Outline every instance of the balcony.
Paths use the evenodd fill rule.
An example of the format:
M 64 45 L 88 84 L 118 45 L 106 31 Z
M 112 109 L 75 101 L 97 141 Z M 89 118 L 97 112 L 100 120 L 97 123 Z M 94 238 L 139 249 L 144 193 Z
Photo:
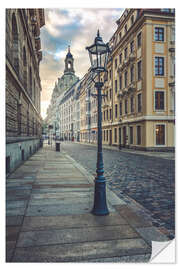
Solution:
M 123 95 L 126 95 L 128 92 L 128 88 L 126 87 L 124 88 L 123 89 L 123 93 L 122 91 Z
M 128 58 L 127 58 L 125 59 L 124 59 L 122 67 L 124 68 L 125 67 L 128 65 Z
M 135 82 L 131 82 L 129 86 L 128 87 L 128 91 L 131 92 L 135 91 L 136 87 L 136 86 Z
M 119 98 L 123 96 L 123 94 L 122 90 L 119 90 L 117 94 L 117 98 L 118 96 Z
M 103 107 L 103 109 L 105 109 L 109 107 L 109 104 L 104 104 Z
M 129 62 L 133 62 L 136 58 L 135 51 L 133 52 L 129 55 Z
M 175 81 L 169 83 L 169 87 L 175 87 Z
M 174 53 L 175 52 L 175 48 L 174 47 L 170 47 L 169 50 L 169 52 Z
M 121 64 L 123 63 L 119 64 L 117 72 L 118 71 L 119 72 L 120 70 L 121 72 L 123 68 L 123 64 Z

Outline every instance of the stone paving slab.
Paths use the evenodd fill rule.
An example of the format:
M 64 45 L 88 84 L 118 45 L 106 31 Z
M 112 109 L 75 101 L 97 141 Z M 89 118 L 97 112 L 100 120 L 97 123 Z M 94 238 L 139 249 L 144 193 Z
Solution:
M 71 198 L 73 199 L 86 198 L 91 196 L 92 195 L 86 192 L 60 192 L 52 193 L 48 192 L 50 193 L 32 193 L 31 196 L 31 200 L 36 199 L 47 199 L 47 198 L 51 199 L 55 198 L 53 199 L 61 199 L 63 200 Z
M 7 189 L 6 195 L 6 199 L 9 200 L 25 200 L 29 198 L 31 191 L 30 189 L 25 190 L 23 189 Z
M 6 262 L 10 262 L 14 252 L 16 244 L 16 241 L 6 241 Z
M 115 240 L 103 241 L 79 243 L 57 245 L 37 247 L 21 248 L 16 248 L 15 254 L 13 258 L 13 262 L 77 262 L 89 259 L 101 258 L 121 256 L 128 255 L 148 254 L 152 251 L 149 247 L 142 239 L 137 238 L 135 239 L 127 239 Z
M 45 206 L 29 206 L 26 213 L 26 216 L 50 216 L 66 215 L 79 214 L 88 213 L 91 211 L 92 207 L 86 201 L 86 204 L 85 204 L 77 203 L 73 205 L 71 204 L 72 203 L 59 205 L 60 204 Z
M 78 179 L 76 178 L 80 179 L 80 178 L 84 179 L 84 176 L 81 174 L 79 174 L 74 177 L 74 175 L 73 174 L 69 172 L 69 173 L 54 174 L 50 175 L 52 174 L 41 174 L 37 175 L 37 179 L 46 179 L 55 180 L 60 179 L 58 180 L 64 179 L 62 180 L 69 179 Z
M 32 173 L 32 171 L 28 173 L 26 172 L 13 173 L 7 178 L 9 179 L 13 178 L 12 179 L 16 178 L 23 179 L 31 179 L 35 178 L 36 174 L 35 172 L 34 174 L 34 170 Z
M 32 194 L 35 193 L 57 193 L 72 192 L 83 192 L 88 193 L 93 191 L 93 189 L 89 188 L 70 188 L 66 187 L 68 188 L 53 188 L 45 189 L 47 188 L 39 189 L 34 189 L 32 190 Z
M 139 216 L 134 212 L 132 210 L 128 205 L 118 205 L 120 206 L 115 206 L 115 207 L 122 217 L 123 217 L 127 220 L 130 225 L 131 223 L 131 226 L 136 227 L 142 227 L 149 226 L 153 225 L 148 221 L 146 220 L 141 216 Z
M 27 189 L 27 191 L 32 189 L 32 185 L 27 184 L 27 185 L 20 186 L 18 185 L 7 187 L 7 190 L 9 191 L 13 190 L 12 191 L 14 190 L 15 191 L 21 190 L 26 191 Z
M 104 226 L 102 231 L 102 228 L 97 227 L 89 228 L 91 227 L 79 228 L 74 228 L 57 230 L 35 231 L 21 232 L 17 243 L 17 247 L 22 247 L 39 246 L 43 245 L 62 244 L 67 244 L 83 242 L 102 241 L 117 239 L 134 238 L 138 238 L 138 234 L 129 226 L 127 225 L 111 226 Z
M 13 181 L 6 184 L 7 189 L 8 188 L 11 187 L 15 187 L 30 186 L 30 184 L 32 188 L 32 183 L 35 181 L 30 180 L 32 181 L 28 180 L 30 181 L 22 182 L 22 183 L 19 181 Z
M 13 201 L 12 199 L 11 201 L 7 201 L 6 203 L 7 209 L 11 209 L 21 207 L 26 207 L 27 206 L 27 202 L 29 201 L 25 200 L 24 201 L 22 200 L 18 200 L 20 201 L 16 200 Z
M 114 206 L 117 205 L 124 205 L 127 203 L 121 199 L 113 192 L 107 188 L 106 191 L 106 195 L 107 199 L 110 203 L 110 204 Z
M 6 240 L 9 241 L 16 241 L 17 239 L 17 237 L 19 233 L 21 227 L 19 226 L 12 226 L 8 227 L 7 225 L 6 230 Z
M 50 182 L 49 184 L 45 183 L 46 184 L 33 184 L 33 189 L 41 189 L 56 188 L 86 188 L 93 187 L 93 185 L 91 184 L 79 184 L 75 183 L 71 184 L 68 183 L 64 184 L 58 183 L 60 184 L 55 184 Z
M 151 258 L 151 254 L 148 254 L 144 255 L 136 255 L 117 257 L 119 256 L 115 257 L 107 258 L 94 259 L 90 259 L 82 262 L 87 263 L 98 263 L 96 262 L 105 263 L 120 263 L 118 262 L 125 263 L 145 263 L 149 262 L 150 258 Z
M 76 215 L 60 216 L 53 216 L 41 217 L 43 216 L 36 217 L 38 216 L 32 217 L 25 217 L 21 231 L 25 231 L 44 230 L 51 230 L 63 228 L 79 228 L 84 227 L 113 226 L 125 224 L 127 224 L 127 220 L 126 222 L 119 214 L 115 213 L 110 213 L 109 215 L 105 216 L 95 216 L 91 214 L 87 213 L 89 214 Z
M 74 166 L 73 165 L 68 163 L 63 163 L 65 164 L 58 164 L 58 168 L 57 165 L 52 166 L 54 165 L 45 166 L 43 169 L 44 171 L 49 170 L 56 170 L 54 171 L 65 169 L 74 169 Z
M 88 202 L 87 201 L 91 202 L 92 205 L 93 201 L 93 198 L 89 196 L 87 196 L 83 198 L 79 197 L 69 198 L 64 199 L 66 198 L 56 199 L 58 198 L 53 199 L 51 198 L 43 199 L 36 199 L 30 200 L 29 205 L 29 206 L 38 205 L 42 206 L 47 205 L 59 205 L 61 207 L 66 204 L 80 204 L 80 203 L 84 205 Z
M 152 227 L 148 227 L 138 228 L 136 230 L 144 239 L 150 246 L 152 242 L 153 241 L 158 241 L 160 242 L 169 241 L 169 238 L 167 237 L 163 234 L 157 229 L 156 228 L 151 226 Z
M 58 184 L 65 185 L 69 184 L 67 185 L 78 184 L 76 185 L 82 184 L 86 184 L 86 185 L 88 184 L 84 179 L 80 180 L 67 180 L 63 181 L 65 180 L 60 181 L 56 180 L 42 179 L 38 180 L 35 183 L 35 185 L 45 185 L 50 184 L 54 185 Z
M 22 225 L 24 216 L 23 215 L 19 216 L 17 215 L 15 216 L 7 216 L 6 219 L 6 226 L 18 226 Z
M 16 208 L 7 208 L 6 211 L 6 216 L 11 216 L 20 215 L 24 215 L 25 213 L 26 207 L 18 207 Z

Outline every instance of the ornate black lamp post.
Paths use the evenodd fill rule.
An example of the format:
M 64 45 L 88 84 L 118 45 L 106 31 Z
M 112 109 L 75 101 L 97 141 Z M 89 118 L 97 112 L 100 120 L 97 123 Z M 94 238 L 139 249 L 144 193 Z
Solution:
M 88 50 L 91 63 L 91 71 L 98 74 L 97 75 L 98 81 L 96 81 L 92 80 L 95 82 L 95 86 L 97 90 L 98 106 L 98 141 L 97 164 L 96 174 L 97 173 L 95 180 L 94 204 L 94 206 L 92 210 L 92 214 L 101 216 L 110 214 L 109 213 L 106 201 L 106 180 L 103 174 L 104 174 L 103 156 L 102 149 L 102 113 L 101 109 L 102 97 L 101 91 L 103 84 L 104 83 L 100 81 L 100 73 L 102 72 L 106 72 L 106 68 L 109 51 L 109 47 L 108 44 L 105 44 L 99 34 L 99 30 L 98 29 L 97 36 L 95 39 L 94 44 L 85 48 Z

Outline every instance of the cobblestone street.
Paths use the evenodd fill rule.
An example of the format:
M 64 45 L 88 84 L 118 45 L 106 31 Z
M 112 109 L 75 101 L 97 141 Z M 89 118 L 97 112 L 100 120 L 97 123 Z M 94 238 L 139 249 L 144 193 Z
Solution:
M 130 204 L 135 202 L 144 207 L 154 220 L 154 226 L 161 228 L 167 234 L 170 239 L 174 238 L 175 231 L 175 211 L 174 207 L 175 193 L 175 163 L 172 158 L 168 159 L 168 157 L 164 158 L 156 156 L 142 155 L 133 153 L 122 151 L 118 151 L 107 149 L 103 149 L 105 176 L 107 180 L 109 188 L 115 192 L 119 197 L 124 199 Z M 63 142 L 61 145 L 61 151 L 64 151 L 73 158 L 92 174 L 95 175 L 96 169 L 96 152 L 97 150 L 95 146 L 78 144 L 69 142 Z

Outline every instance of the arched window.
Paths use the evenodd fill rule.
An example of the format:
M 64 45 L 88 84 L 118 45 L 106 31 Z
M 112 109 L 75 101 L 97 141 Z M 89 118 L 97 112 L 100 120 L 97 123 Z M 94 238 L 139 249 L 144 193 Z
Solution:
M 26 50 L 24 46 L 23 49 L 23 78 L 25 90 L 27 90 L 27 65 Z
M 19 51 L 18 44 L 19 46 L 18 41 L 18 34 L 17 23 L 16 18 L 14 13 L 13 12 L 12 19 L 12 59 L 13 65 L 16 71 L 19 72 L 19 53 L 18 53 Z
M 29 73 L 29 94 L 32 99 L 32 70 L 30 66 Z

